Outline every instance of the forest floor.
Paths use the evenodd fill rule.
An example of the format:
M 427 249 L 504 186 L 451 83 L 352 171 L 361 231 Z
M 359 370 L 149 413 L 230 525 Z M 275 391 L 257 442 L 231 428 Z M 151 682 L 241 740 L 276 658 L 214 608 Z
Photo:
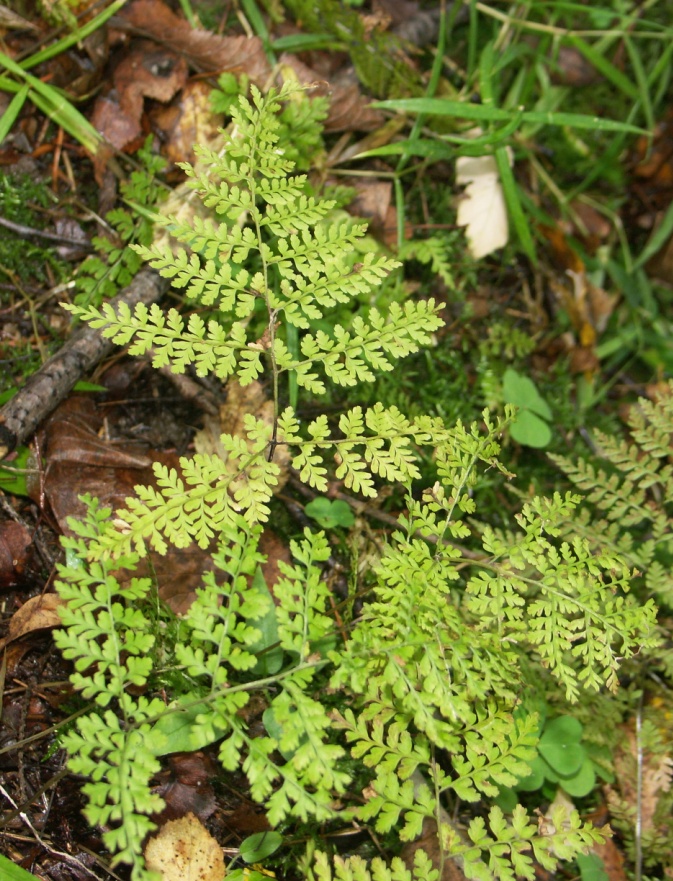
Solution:
M 84 493 L 116 510 L 138 485 L 153 483 L 155 463 L 178 469 L 179 457 L 216 447 L 221 432 L 235 433 L 245 414 L 264 412 L 269 390 L 158 370 L 75 325 L 60 303 L 98 304 L 115 296 L 182 307 L 181 297 L 144 269 L 131 244 L 152 242 L 154 208 L 181 191 L 194 143 L 216 149 L 231 104 L 254 83 L 263 91 L 281 78 L 298 80 L 326 105 L 322 124 L 297 130 L 297 161 L 316 189 L 351 187 L 344 211 L 369 223 L 368 248 L 403 261 L 403 295 L 441 301 L 445 323 L 429 350 L 413 355 L 371 388 L 362 383 L 333 395 L 327 407 L 299 398 L 305 417 L 378 401 L 468 424 L 513 403 L 522 414 L 504 441 L 504 463 L 526 493 L 552 493 L 567 486 L 547 455 L 594 452 L 597 430 L 628 439 L 627 415 L 638 397 L 654 399 L 673 373 L 673 117 L 670 110 L 670 3 L 589 5 L 552 3 L 435 5 L 408 0 L 380 0 L 359 4 L 285 2 L 173 4 L 159 0 L 85 4 L 23 2 L 0 9 L 0 449 L 0 626 L 2 713 L 0 728 L 0 878 L 21 881 L 9 864 L 45 881 L 128 878 L 125 866 L 112 867 L 99 830 L 86 822 L 81 778 L 69 772 L 58 738 L 83 710 L 69 679 L 72 669 L 52 640 L 61 618 L 53 584 L 70 518 L 84 516 Z M 607 789 L 618 789 L 631 814 L 593 865 L 570 863 L 567 878 L 671 877 L 672 691 L 664 676 L 657 691 L 633 700 L 657 715 L 663 743 L 655 761 L 638 765 L 639 784 L 627 781 L 628 746 L 612 754 L 610 783 L 599 778 L 580 805 L 597 825 L 613 820 Z M 272 590 L 280 561 L 290 563 L 290 540 L 311 524 L 326 528 L 334 551 L 325 572 L 338 611 L 369 557 L 375 558 L 397 524 L 398 498 L 364 501 L 332 477 L 328 494 L 314 492 L 291 475 L 273 502 L 272 526 L 263 533 L 264 579 Z M 166 804 L 157 825 L 193 813 L 228 856 L 238 856 L 241 842 L 270 829 L 263 808 L 251 798 L 245 774 L 218 771 L 215 748 L 168 756 L 152 787 Z M 193 546 L 150 560 L 159 600 L 177 617 L 189 609 L 212 555 Z M 295 850 L 310 836 L 345 852 L 390 855 L 400 848 L 356 822 L 336 835 L 326 826 L 283 830 Z M 483 521 L 503 525 L 519 504 L 494 481 L 486 487 Z M 282 880 L 298 876 L 283 860 L 262 868 Z M 624 742 L 634 739 L 636 712 L 623 710 Z M 251 706 L 249 719 L 261 728 L 262 707 Z

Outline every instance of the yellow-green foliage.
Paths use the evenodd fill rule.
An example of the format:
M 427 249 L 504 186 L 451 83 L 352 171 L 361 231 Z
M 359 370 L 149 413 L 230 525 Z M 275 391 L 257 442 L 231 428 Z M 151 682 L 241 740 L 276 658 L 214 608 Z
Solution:
M 272 825 L 298 820 L 371 823 L 382 834 L 396 827 L 402 840 L 414 838 L 426 818 L 440 819 L 442 804 L 492 799 L 528 774 L 537 739 L 537 717 L 513 718 L 519 697 L 547 668 L 550 680 L 572 702 L 586 689 L 616 688 L 620 660 L 654 645 L 654 606 L 641 606 L 629 594 L 632 571 L 619 548 L 561 536 L 562 525 L 574 516 L 579 496 L 531 499 L 506 534 L 482 529 L 481 549 L 465 551 L 478 526 L 474 492 L 481 468 L 499 469 L 501 424 L 484 413 L 482 425 L 448 426 L 435 417 L 408 418 L 394 407 L 351 408 L 333 426 L 323 414 L 304 426 L 292 408 L 279 411 L 279 379 L 289 373 L 315 396 L 330 383 L 348 386 L 394 368 L 399 359 L 428 343 L 441 321 L 430 299 L 354 315 L 349 326 L 315 327 L 331 310 L 374 290 L 396 262 L 379 255 L 355 260 L 354 245 L 364 233 L 364 224 L 328 223 L 331 204 L 314 196 L 284 156 L 276 113 L 290 91 L 241 101 L 221 155 L 200 151 L 210 170 L 191 176 L 192 186 L 214 217 L 187 225 L 166 219 L 181 247 L 141 247 L 141 254 L 196 305 L 207 305 L 218 315 L 206 325 L 200 317 L 138 307 L 135 311 L 74 307 L 72 311 L 136 354 L 152 353 L 153 363 L 247 381 L 267 377 L 276 407 L 272 426 L 246 416 L 247 439 L 226 435 L 221 438 L 235 472 L 214 455 L 181 460 L 181 474 L 156 466 L 158 489 L 142 487 L 113 518 L 89 499 L 89 517 L 65 543 L 71 554 L 59 571 L 57 589 L 67 603 L 59 645 L 76 664 L 72 682 L 101 709 L 82 717 L 64 740 L 73 770 L 87 776 L 88 820 L 106 825 L 105 843 L 132 868 L 134 881 L 147 878 L 139 847 L 158 803 L 148 787 L 162 755 L 218 743 L 222 768 L 246 772 L 252 798 L 265 806 Z M 288 446 L 299 478 L 322 492 L 333 474 L 354 492 L 373 497 L 381 485 L 407 489 L 406 509 L 373 574 L 371 598 L 347 635 L 335 626 L 321 570 L 331 551 L 324 533 L 309 532 L 291 546 L 293 565 L 282 564 L 273 603 L 260 575 L 258 540 L 280 469 L 274 458 L 278 445 Z M 548 871 L 604 837 L 572 811 L 559 808 L 545 833 L 520 805 L 509 818 L 496 805 L 469 824 L 464 838 L 443 822 L 440 835 L 444 856 L 459 858 L 469 879 L 534 878 L 533 855 Z M 216 540 L 216 575 L 210 574 L 184 620 L 179 643 L 149 655 L 153 632 L 142 608 L 151 586 L 142 578 L 123 592 L 113 574 L 120 565 L 132 570 L 147 544 L 158 550 Z M 436 483 L 417 498 L 411 494 L 418 448 L 427 446 L 436 465 Z M 165 667 L 184 674 L 184 690 L 167 706 L 153 697 L 153 680 Z M 264 695 L 266 735 L 253 734 L 241 710 L 255 691 Z M 347 799 L 353 766 L 346 749 L 370 778 L 366 797 L 353 806 Z M 368 867 L 355 860 L 335 864 L 335 879 L 369 879 Z M 400 865 L 375 864 L 373 878 L 408 878 Z M 305 873 L 322 881 L 333 877 L 325 856 Z M 262 314 L 267 328 L 260 338 L 250 326 Z M 288 325 L 299 337 L 298 349 L 290 351 Z M 420 857 L 416 877 L 433 877 Z

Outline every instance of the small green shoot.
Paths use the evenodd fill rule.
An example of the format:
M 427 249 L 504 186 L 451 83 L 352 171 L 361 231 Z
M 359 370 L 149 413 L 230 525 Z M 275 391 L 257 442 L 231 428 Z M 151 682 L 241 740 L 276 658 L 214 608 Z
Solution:
M 596 781 L 594 765 L 581 742 L 583 734 L 583 726 L 574 716 L 565 715 L 552 720 L 546 724 L 538 744 L 538 755 L 531 763 L 532 772 L 530 776 L 519 782 L 516 788 L 522 791 L 533 791 L 539 789 L 547 782 L 559 785 L 572 797 L 580 798 L 589 794 L 594 788 Z
M 554 418 L 550 408 L 540 394 L 535 384 L 531 379 L 520 374 L 512 368 L 508 368 L 505 372 L 503 379 L 503 392 L 504 402 L 512 404 L 517 408 L 517 417 L 510 427 L 510 435 L 517 443 L 534 448 L 544 448 L 551 442 L 552 434 L 548 423 Z
M 247 864 L 258 863 L 262 861 L 277 851 L 283 841 L 283 836 L 279 833 L 271 830 L 253 834 L 247 837 L 240 845 L 240 855 Z
M 330 530 L 338 527 L 349 528 L 355 523 L 355 519 L 352 509 L 345 501 L 339 500 L 332 500 L 326 497 L 320 496 L 313 500 L 305 506 L 305 513 L 317 522 L 322 529 Z

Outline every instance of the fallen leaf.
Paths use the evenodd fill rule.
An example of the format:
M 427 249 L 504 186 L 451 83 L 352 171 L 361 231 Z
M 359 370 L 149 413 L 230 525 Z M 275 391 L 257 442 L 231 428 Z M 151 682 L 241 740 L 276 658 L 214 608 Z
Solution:
M 299 83 L 316 86 L 313 95 L 329 95 L 330 105 L 324 127 L 326 132 L 352 131 L 356 130 L 368 131 L 383 125 L 385 119 L 382 112 L 371 107 L 370 99 L 362 94 L 353 70 L 347 69 L 326 82 L 322 76 L 289 53 L 282 53 L 279 62 L 282 66 L 290 68 Z
M 115 510 L 126 507 L 126 499 L 135 495 L 136 485 L 155 485 L 156 477 L 151 466 L 154 461 L 171 468 L 179 468 L 179 455 L 172 451 L 152 450 L 150 456 L 144 456 L 142 445 L 125 443 L 113 443 L 98 434 L 104 426 L 100 409 L 85 395 L 71 395 L 69 399 L 59 406 L 43 430 L 41 449 L 45 460 L 43 480 L 28 488 L 35 499 L 44 494 L 63 534 L 68 535 L 72 532 L 68 523 L 69 517 L 82 518 L 86 510 L 80 496 L 87 494 L 98 498 L 102 506 Z M 183 550 L 170 546 L 164 556 L 149 550 L 147 560 L 141 560 L 135 573 L 136 577 L 152 577 L 157 585 L 159 597 L 177 614 L 184 614 L 192 604 L 204 572 L 214 568 L 210 552 L 193 544 Z M 121 570 L 116 574 L 122 587 L 131 577 L 131 573 Z M 108 427 L 115 413 L 107 408 Z
M 594 844 L 592 848 L 591 852 L 597 855 L 601 860 L 609 881 L 627 881 L 627 876 L 624 867 L 624 857 L 621 851 L 613 839 L 609 839 L 601 844 Z
M 162 881 L 223 881 L 225 870 L 223 853 L 222 849 L 193 813 L 189 813 L 180 819 L 167 822 L 162 826 L 158 835 L 150 839 L 145 850 L 145 855 L 148 869 L 162 873 Z
M 192 28 L 186 20 L 180 17 L 160 0 L 137 0 L 124 8 L 119 17 L 137 31 L 174 51 L 192 67 L 202 72 L 218 72 L 233 71 L 238 74 L 244 73 L 262 89 L 271 73 L 271 68 L 264 51 L 263 43 L 259 37 L 235 36 L 222 36 L 200 28 Z
M 147 574 L 153 576 L 156 580 L 159 598 L 177 615 L 183 615 L 188 611 L 196 596 L 196 590 L 203 586 L 203 575 L 209 571 L 217 571 L 212 558 L 212 549 L 201 549 L 194 542 L 186 548 L 179 549 L 169 545 L 167 553 L 162 556 L 150 550 L 151 570 L 148 568 Z M 133 574 L 140 576 L 145 573 L 140 570 Z
M 372 233 L 382 231 L 385 227 L 392 198 L 392 182 L 365 179 L 361 178 L 344 181 L 344 185 L 351 186 L 355 189 L 355 196 L 348 208 L 349 212 L 357 217 L 367 219 L 369 223 L 369 228 Z
M 138 43 L 117 65 L 113 73 L 114 90 L 107 95 L 98 97 L 93 114 L 92 123 L 108 142 L 119 150 L 128 149 L 142 136 L 141 120 L 145 97 L 167 103 L 186 82 L 188 73 L 187 62 L 177 54 L 159 47 L 155 43 L 145 40 Z
M 634 726 L 623 727 L 625 738 L 614 752 L 614 769 L 619 793 L 611 786 L 606 787 L 608 804 L 622 814 L 624 804 L 635 812 L 637 807 L 639 815 L 642 836 L 661 834 L 663 830 L 658 828 L 657 818 L 662 819 L 657 813 L 661 796 L 669 791 L 673 782 L 673 760 L 669 754 L 654 754 L 648 751 L 642 751 L 642 771 L 638 770 L 639 745 Z
M 287 542 L 280 538 L 274 531 L 267 527 L 261 534 L 258 550 L 266 559 L 261 565 L 264 580 L 275 602 L 274 586 L 282 574 L 279 563 L 282 562 L 288 565 L 292 565 L 292 557 Z
M 508 240 L 509 229 L 506 205 L 495 158 L 491 156 L 459 157 L 456 162 L 456 183 L 466 188 L 458 204 L 457 225 L 465 227 L 469 251 L 475 259 L 481 258 L 504 246 Z
M 202 80 L 193 80 L 184 87 L 179 97 L 169 105 L 159 105 L 149 114 L 154 128 L 163 134 L 163 154 L 171 163 L 187 162 L 195 164 L 194 145 L 211 148 L 216 151 L 221 147 L 222 137 L 220 130 L 223 124 L 222 116 L 213 112 L 210 99 L 212 89 L 210 85 Z
M 49 593 L 31 598 L 24 603 L 13 615 L 9 623 L 8 635 L 0 641 L 0 650 L 10 643 L 36 630 L 48 629 L 60 626 L 60 618 L 57 611 L 62 602 L 57 594 Z
M 2 521 L 0 525 L 0 588 L 13 587 L 19 582 L 29 559 L 29 550 L 32 544 L 32 537 L 28 529 L 21 524 L 13 521 Z
M 202 751 L 194 751 L 187 753 L 176 753 L 168 757 L 168 768 L 161 772 L 157 793 L 163 799 L 165 806 L 157 822 L 161 823 L 183 817 L 188 813 L 194 814 L 200 821 L 204 821 L 216 811 L 217 803 L 211 782 L 215 779 L 217 772 L 215 764 L 209 754 Z

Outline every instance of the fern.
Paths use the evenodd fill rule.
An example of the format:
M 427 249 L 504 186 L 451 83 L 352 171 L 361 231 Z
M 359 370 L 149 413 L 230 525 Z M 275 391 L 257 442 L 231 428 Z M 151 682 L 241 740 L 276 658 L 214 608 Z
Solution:
M 528 775 L 537 744 L 537 716 L 514 717 L 520 695 L 543 670 L 567 700 L 576 701 L 584 691 L 617 687 L 619 660 L 656 645 L 654 604 L 638 605 L 630 591 L 637 552 L 622 533 L 606 530 L 602 540 L 564 532 L 579 503 L 573 494 L 529 501 L 509 531 L 479 525 L 475 494 L 480 468 L 509 474 L 499 461 L 499 437 L 514 410 L 495 422 L 485 410 L 480 424 L 447 426 L 439 418 L 406 416 L 394 406 L 351 407 L 332 425 L 324 413 L 304 426 L 292 406 L 281 409 L 280 381 L 287 375 L 312 394 L 370 379 L 428 343 L 441 322 L 433 300 L 392 304 L 387 311 L 359 308 L 398 264 L 384 255 L 356 253 L 364 225 L 330 220 L 333 203 L 314 195 L 285 152 L 279 112 L 297 94 L 289 88 L 239 101 L 222 153 L 199 150 L 206 172 L 186 167 L 190 185 L 213 214 L 189 224 L 165 218 L 178 248 L 153 243 L 136 249 L 194 305 L 210 309 L 210 319 L 153 308 L 67 307 L 111 339 L 180 373 L 189 367 L 246 384 L 264 374 L 273 392 L 274 418 L 270 425 L 247 413 L 242 436 L 222 435 L 225 458 L 200 454 L 180 460 L 180 471 L 155 465 L 156 486 L 140 488 L 113 517 L 89 499 L 89 516 L 65 542 L 69 557 L 59 573 L 58 591 L 66 603 L 58 644 L 75 665 L 72 684 L 96 705 L 64 739 L 73 769 L 91 778 L 85 789 L 89 822 L 108 826 L 104 839 L 117 861 L 131 864 L 134 881 L 146 880 L 140 845 L 160 804 L 149 787 L 163 754 L 218 744 L 222 768 L 246 772 L 252 798 L 265 806 L 270 823 L 353 819 L 411 840 L 428 817 L 437 821 L 443 858 L 456 857 L 470 878 L 534 878 L 532 856 L 549 871 L 605 836 L 562 810 L 542 829 L 520 807 L 507 819 L 497 807 L 469 824 L 465 837 L 443 821 L 444 805 L 490 799 Z M 259 574 L 258 540 L 281 471 L 275 453 L 285 446 L 302 481 L 323 493 L 332 474 L 354 492 L 373 498 L 381 486 L 401 486 L 407 493 L 406 508 L 371 577 L 371 597 L 346 639 L 337 635 L 322 569 L 331 551 L 324 534 L 307 532 L 292 546 L 293 564 L 282 564 L 273 602 Z M 183 674 L 185 687 L 168 706 L 151 696 L 161 669 L 152 652 L 155 633 L 142 609 L 153 586 L 138 577 L 122 592 L 114 574 L 121 565 L 132 571 L 146 548 L 188 547 L 193 541 L 214 551 L 215 574 L 208 574 L 183 622 L 178 645 L 161 645 L 161 664 Z M 652 492 L 650 465 L 620 446 L 613 454 L 628 473 L 629 490 L 600 478 L 600 498 L 629 511 L 652 511 L 634 487 Z M 313 878 L 402 879 L 413 877 L 401 864 L 336 860 L 333 871 L 324 855 L 304 869 Z M 371 778 L 360 804 L 338 808 L 352 784 L 345 765 L 346 746 Z M 418 498 L 408 490 L 421 476 L 416 457 L 424 446 L 435 463 L 437 481 Z M 264 736 L 254 735 L 243 711 L 255 691 L 265 703 Z M 655 434 L 642 427 L 650 458 L 664 450 L 666 423 L 659 420 Z M 418 855 L 413 878 L 434 878 L 426 857 Z M 349 323 L 329 325 L 335 309 L 355 307 Z M 654 543 L 667 532 L 657 520 Z
M 54 637 L 65 657 L 75 662 L 72 685 L 105 711 L 89 711 L 62 740 L 70 755 L 69 769 L 92 779 L 82 789 L 89 803 L 85 813 L 91 824 L 111 827 L 102 835 L 106 845 L 115 855 L 114 863 L 130 862 L 136 881 L 150 877 L 143 866 L 141 844 L 154 825 L 148 817 L 162 809 L 161 799 L 150 792 L 150 779 L 160 770 L 159 757 L 183 748 L 196 749 L 220 740 L 219 756 L 224 769 L 245 769 L 253 798 L 266 805 L 270 821 L 277 824 L 291 816 L 324 820 L 333 816 L 333 795 L 344 792 L 350 777 L 338 767 L 344 748 L 327 742 L 331 723 L 326 708 L 311 695 L 313 678 L 326 661 L 314 658 L 315 646 L 333 633 L 334 623 L 326 614 L 327 594 L 316 565 L 330 554 L 324 535 L 307 533 L 305 540 L 292 546 L 297 562 L 286 566 L 276 589 L 279 646 L 287 659 L 275 676 L 255 675 L 263 639 L 261 621 L 274 608 L 269 593 L 251 581 L 262 558 L 256 549 L 261 529 L 248 527 L 242 519 L 223 535 L 213 559 L 219 574 L 209 573 L 181 625 L 182 639 L 175 647 L 175 664 L 188 676 L 191 689 L 170 707 L 158 698 L 134 697 L 138 688 L 146 688 L 154 670 L 152 625 L 140 606 L 149 596 L 151 580 L 134 578 L 122 590 L 113 572 L 121 566 L 133 572 L 139 560 L 135 555 L 85 564 L 111 512 L 87 497 L 88 519 L 70 523 L 77 537 L 63 539 L 69 561 L 60 567 L 56 589 L 65 603 L 61 611 L 63 627 Z M 268 706 L 278 736 L 253 737 L 241 713 L 254 690 L 266 691 L 274 685 L 276 692 Z M 279 763 L 278 750 L 288 757 Z
M 182 372 L 192 363 L 201 376 L 211 371 L 222 380 L 235 374 L 244 386 L 270 367 L 274 390 L 283 374 L 292 373 L 300 386 L 317 395 L 325 392 L 325 379 L 343 387 L 375 379 L 375 371 L 392 370 L 394 362 L 428 344 L 442 323 L 433 300 L 393 304 L 386 316 L 373 307 L 366 318 L 356 314 L 349 329 L 336 324 L 333 333 L 305 333 L 294 356 L 280 334 L 283 321 L 303 331 L 326 316 L 328 310 L 374 289 L 398 264 L 389 258 L 369 253 L 355 263 L 353 245 L 366 233 L 364 224 L 342 223 L 322 228 L 318 225 L 331 211 L 334 203 L 307 194 L 305 176 L 289 176 L 293 166 L 278 148 L 281 127 L 277 116 L 282 101 L 292 95 L 291 87 L 265 98 L 253 87 L 252 103 L 241 97 L 239 109 L 232 109 L 234 129 L 222 154 L 197 148 L 198 155 L 209 164 L 208 174 L 185 166 L 191 185 L 206 206 L 216 210 L 217 221 L 195 221 L 194 227 L 168 218 L 168 227 L 176 239 L 187 245 L 173 252 L 167 244 L 135 249 L 191 300 L 237 316 L 228 329 L 213 318 L 207 325 L 194 313 L 186 324 L 175 309 L 165 315 L 158 306 L 88 308 L 69 305 L 70 311 L 137 356 L 152 352 L 152 364 Z M 222 437 L 230 458 L 240 462 L 240 474 L 226 475 L 217 456 L 180 461 L 186 481 L 156 465 L 158 488 L 142 490 L 140 501 L 129 501 L 129 510 L 106 545 L 110 550 L 150 545 L 163 551 L 164 537 L 181 548 L 195 538 L 203 547 L 242 510 L 250 523 L 265 521 L 279 469 L 266 453 L 272 435 L 249 420 L 247 428 L 252 450 L 235 437 Z M 318 488 L 324 487 L 323 472 L 310 464 L 316 449 L 332 447 L 341 461 L 337 474 L 350 489 L 374 495 L 374 474 L 403 482 L 417 474 L 406 449 L 416 432 L 397 411 L 374 408 L 364 415 L 356 408 L 340 420 L 345 439 L 328 438 L 324 419 L 307 426 L 310 440 L 301 437 L 294 412 L 288 407 L 273 442 L 301 446 L 292 463 Z M 266 311 L 269 323 L 262 339 L 251 339 L 249 319 L 259 302 Z M 257 271 L 248 269 L 253 256 Z
M 407 869 L 401 859 L 395 858 L 389 867 L 379 858 L 375 858 L 371 864 L 371 871 L 364 860 L 356 855 L 348 858 L 335 857 L 332 865 L 324 852 L 316 852 L 314 860 L 307 867 L 307 876 L 310 881 L 438 881 L 439 871 L 433 868 L 429 859 L 423 851 L 419 850 L 415 853 L 413 872 Z
M 426 238 L 407 240 L 402 243 L 398 253 L 401 260 L 406 261 L 413 259 L 423 264 L 429 265 L 432 271 L 440 277 L 449 290 L 456 291 L 456 284 L 452 262 L 454 250 L 458 243 L 451 237 L 430 236 Z
M 628 422 L 632 440 L 627 442 L 597 432 L 596 439 L 599 457 L 608 465 L 604 469 L 591 460 L 570 461 L 562 457 L 552 457 L 574 484 L 584 493 L 587 503 L 579 518 L 563 523 L 567 532 L 571 530 L 609 553 L 619 553 L 637 573 L 633 580 L 669 607 L 673 607 L 673 580 L 668 563 L 673 547 L 673 528 L 669 501 L 673 496 L 673 468 L 670 461 L 673 426 L 673 383 L 669 382 L 660 392 L 655 402 L 642 399 L 631 409 Z
M 89 543 L 99 536 L 111 512 L 99 507 L 96 501 L 86 498 L 89 507 L 87 520 L 69 522 L 76 536 L 63 538 L 69 565 L 59 567 L 56 589 L 65 605 L 61 607 L 62 630 L 56 632 L 54 638 L 63 655 L 74 662 L 75 671 L 71 677 L 72 685 L 105 711 L 101 716 L 95 712 L 78 718 L 75 729 L 63 737 L 62 744 L 71 756 L 69 766 L 72 771 L 91 779 L 82 787 L 89 804 L 84 813 L 93 825 L 114 826 L 103 834 L 104 843 L 115 855 L 115 863 L 128 862 L 135 866 L 134 879 L 141 879 L 145 874 L 139 863 L 140 849 L 146 834 L 154 828 L 147 816 L 162 809 L 161 799 L 150 792 L 149 781 L 161 769 L 155 753 L 162 744 L 161 735 L 155 735 L 149 746 L 150 720 L 164 709 L 162 700 L 134 696 L 135 690 L 145 686 L 152 667 L 150 652 L 154 641 L 150 622 L 139 605 L 147 598 L 151 585 L 150 579 L 133 579 L 123 590 L 113 572 L 120 567 L 134 568 L 139 559 L 131 554 L 113 563 L 103 560 L 86 565 Z

